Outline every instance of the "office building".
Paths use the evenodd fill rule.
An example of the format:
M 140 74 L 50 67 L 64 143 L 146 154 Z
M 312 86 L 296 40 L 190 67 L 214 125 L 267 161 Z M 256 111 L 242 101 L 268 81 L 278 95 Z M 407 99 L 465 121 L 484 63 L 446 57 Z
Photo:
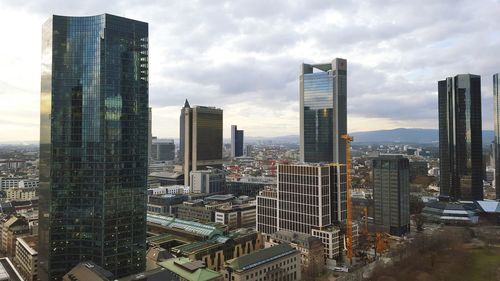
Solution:
M 496 193 L 496 199 L 500 201 L 500 94 L 499 73 L 493 75 L 493 95 L 494 101 L 493 99 L 494 107 L 494 130 L 495 134 L 493 144 L 494 162 L 495 174 L 494 178 Z
M 173 161 L 175 158 L 175 147 L 174 140 L 168 139 L 153 139 L 152 144 L 152 159 L 158 161 Z
M 347 132 L 347 61 L 344 59 L 336 58 L 331 63 L 319 64 L 302 64 L 300 76 L 300 160 L 303 162 L 310 162 L 314 163 L 321 162 L 346 164 L 345 146 L 345 141 L 340 137 Z
M 27 281 L 38 281 L 38 251 L 37 253 L 38 245 L 38 236 L 31 236 L 26 236 L 17 238 L 16 247 L 15 262 L 18 266 L 18 270 L 21 276 Z
M 275 245 L 283 243 L 287 243 L 295 249 L 299 251 L 301 255 L 301 261 L 302 271 L 312 277 L 316 276 L 323 271 L 325 260 L 323 256 L 324 252 L 324 246 L 322 241 L 320 238 L 307 234 L 302 234 L 284 230 L 281 230 L 271 235 L 270 242 L 271 245 Z
M 215 169 L 204 170 L 192 171 L 190 175 L 191 191 L 193 193 L 211 194 L 214 193 L 221 193 L 225 191 L 226 181 L 225 173 L 223 170 Z
M 461 74 L 438 82 L 439 114 L 439 137 L 440 171 L 440 199 L 453 201 L 460 200 L 483 200 L 483 194 L 482 128 L 481 117 L 481 79 L 479 75 Z
M 190 185 L 190 172 L 200 170 L 207 169 L 207 167 L 222 168 L 223 126 L 223 110 L 213 107 L 199 106 L 191 107 L 187 99 L 181 111 L 180 122 L 180 148 L 179 157 L 181 160 L 185 177 L 184 185 Z
M 409 197 L 409 160 L 399 155 L 383 155 L 373 160 L 373 178 L 374 218 L 374 223 L 392 235 L 401 236 L 409 232 L 410 228 Z
M 153 157 L 152 152 L 153 135 L 152 134 L 152 109 L 150 106 L 148 109 L 149 114 L 148 121 L 148 161 L 151 161 Z
M 244 131 L 242 130 L 238 130 L 236 125 L 232 125 L 231 128 L 231 158 L 243 156 L 244 133 Z
M 148 165 L 148 123 L 149 118 L 148 95 L 148 23 L 107 14 L 94 16 L 80 17 L 52 16 L 43 24 L 41 89 L 40 144 L 39 276 L 41 281 L 60 280 L 71 269 L 82 261 L 92 261 L 119 277 L 143 271 L 145 267 L 146 237 L 146 197 Z
M 289 244 L 284 243 L 268 248 L 263 249 L 225 262 L 225 268 L 222 272 L 225 281 L 254 281 L 265 280 L 270 281 L 291 280 L 302 280 L 301 275 L 300 252 L 291 247 Z

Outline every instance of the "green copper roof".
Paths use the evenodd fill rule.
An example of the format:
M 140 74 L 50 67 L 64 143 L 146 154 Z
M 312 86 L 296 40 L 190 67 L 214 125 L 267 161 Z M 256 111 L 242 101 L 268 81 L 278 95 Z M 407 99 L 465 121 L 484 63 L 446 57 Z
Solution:
M 157 264 L 173 272 L 179 276 L 189 281 L 209 281 L 214 280 L 221 277 L 222 275 L 215 271 L 205 268 L 198 268 L 194 270 L 189 270 L 188 268 L 190 263 L 194 263 L 188 258 L 180 257 L 182 258 L 178 258 L 170 259 Z M 186 264 L 186 268 L 182 267 Z
M 260 265 L 277 259 L 288 255 L 297 253 L 298 251 L 292 248 L 289 244 L 284 243 L 268 248 L 262 249 L 246 255 L 228 261 L 229 265 L 233 270 L 238 271 L 244 271 L 255 267 Z

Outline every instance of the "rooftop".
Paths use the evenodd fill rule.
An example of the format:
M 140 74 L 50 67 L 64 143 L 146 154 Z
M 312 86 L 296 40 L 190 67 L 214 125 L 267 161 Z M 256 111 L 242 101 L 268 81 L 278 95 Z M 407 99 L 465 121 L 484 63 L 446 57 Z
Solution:
M 171 217 L 163 216 L 159 215 L 147 214 L 147 220 L 148 222 L 157 224 L 171 228 L 177 229 L 192 233 L 199 235 L 204 236 L 210 239 L 217 235 L 222 235 L 223 233 L 217 226 L 190 221 L 178 219 Z
M 221 274 L 215 271 L 206 268 L 205 264 L 199 261 L 194 262 L 187 258 L 181 257 L 167 260 L 159 263 L 160 266 L 169 270 L 173 272 L 182 278 L 191 281 L 209 281 L 217 279 L 221 277 Z
M 36 235 L 28 235 L 30 236 L 26 236 L 17 238 L 17 241 L 22 244 L 25 249 L 32 255 L 37 255 L 38 245 L 38 236 Z
M 298 253 L 298 251 L 294 249 L 288 244 L 283 243 L 269 248 L 262 249 L 246 255 L 228 261 L 225 263 L 235 271 L 244 271 L 275 260 L 285 256 L 293 254 Z

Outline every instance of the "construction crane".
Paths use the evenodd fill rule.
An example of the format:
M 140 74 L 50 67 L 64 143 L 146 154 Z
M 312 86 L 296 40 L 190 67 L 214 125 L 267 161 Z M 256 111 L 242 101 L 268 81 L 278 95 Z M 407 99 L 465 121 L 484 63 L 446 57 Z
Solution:
M 353 249 L 353 243 L 352 220 L 352 210 L 351 187 L 351 168 L 352 164 L 351 155 L 351 143 L 353 140 L 353 138 L 347 134 L 344 134 L 340 137 L 346 141 L 346 188 L 347 206 L 347 210 L 346 227 L 347 257 L 352 265 Z

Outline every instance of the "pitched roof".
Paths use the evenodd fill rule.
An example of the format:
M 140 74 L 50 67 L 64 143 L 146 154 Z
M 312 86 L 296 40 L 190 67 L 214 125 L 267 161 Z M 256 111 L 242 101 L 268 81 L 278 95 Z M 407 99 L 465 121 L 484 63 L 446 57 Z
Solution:
M 193 262 L 188 258 L 183 257 L 179 258 L 170 259 L 157 264 L 173 272 L 182 278 L 191 281 L 209 281 L 214 280 L 221 277 L 221 274 L 215 271 L 206 268 L 202 262 Z
M 262 249 L 246 255 L 228 261 L 228 266 L 232 268 L 235 271 L 244 271 L 269 262 L 280 258 L 288 255 L 298 253 L 298 251 L 294 249 L 288 244 L 283 243 L 269 248 Z

